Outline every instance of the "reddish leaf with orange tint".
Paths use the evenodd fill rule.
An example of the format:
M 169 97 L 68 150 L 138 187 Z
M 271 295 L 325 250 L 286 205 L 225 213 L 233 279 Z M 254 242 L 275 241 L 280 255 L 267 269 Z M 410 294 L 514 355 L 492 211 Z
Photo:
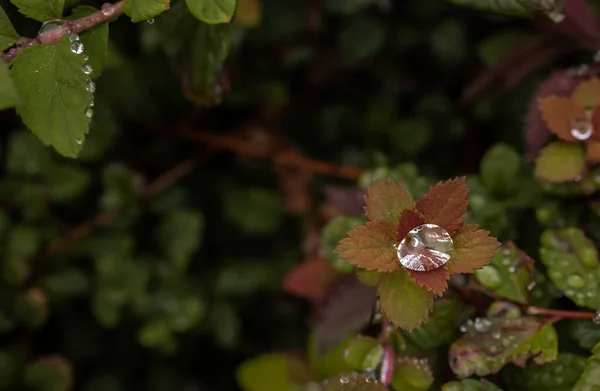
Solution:
M 430 271 L 416 271 L 408 269 L 407 270 L 412 280 L 429 291 L 440 296 L 445 292 L 448 287 L 448 283 L 449 275 L 448 271 L 445 267 L 441 267 Z
M 444 182 L 440 182 L 430 189 L 429 192 L 416 201 L 416 209 L 424 216 L 427 223 L 435 224 L 445 229 L 451 235 L 457 231 L 461 226 L 463 222 L 462 216 L 466 211 L 468 207 L 468 190 L 464 177 Z
M 385 221 L 396 224 L 401 213 L 406 209 L 413 208 L 414 204 L 413 198 L 402 185 L 391 180 L 375 180 L 367 190 L 367 194 L 365 198 L 366 205 L 365 209 L 368 220 L 374 220 Z
M 475 225 L 466 225 L 453 237 L 454 247 L 452 256 L 446 265 L 450 274 L 465 273 L 472 273 L 476 270 L 490 263 L 491 259 L 500 245 L 496 238 L 489 236 L 489 231 L 480 229 Z
M 564 141 L 576 141 L 576 138 L 572 136 L 571 131 L 573 122 L 578 121 L 587 121 L 585 110 L 570 99 L 565 97 L 549 96 L 539 100 L 538 104 L 543 118 L 551 132 L 555 134 Z
M 397 228 L 396 237 L 398 244 L 402 241 L 412 229 L 425 223 L 424 217 L 416 210 L 405 210 L 400 216 Z
M 314 300 L 319 300 L 325 297 L 333 281 L 337 278 L 338 274 L 327 259 L 321 258 L 311 258 L 304 261 L 295 268 L 290 271 L 285 278 L 283 283 L 283 287 L 285 291 L 298 297 Z

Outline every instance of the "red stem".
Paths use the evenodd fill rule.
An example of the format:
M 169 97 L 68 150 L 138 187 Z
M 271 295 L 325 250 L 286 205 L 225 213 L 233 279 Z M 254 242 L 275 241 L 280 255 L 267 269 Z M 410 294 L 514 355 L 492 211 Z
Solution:
M 561 320 L 568 319 L 594 319 L 597 313 L 591 312 L 568 311 L 560 310 L 556 310 L 552 309 L 529 306 L 525 311 L 530 315 L 538 315 L 547 316 Z
M 389 334 L 391 326 L 385 314 L 382 314 L 382 326 L 381 331 L 379 335 L 379 340 L 383 348 L 383 356 L 380 369 L 380 381 L 386 386 L 390 384 L 392 380 L 394 374 L 394 370 L 396 354 L 393 347 L 390 343 L 389 338 Z

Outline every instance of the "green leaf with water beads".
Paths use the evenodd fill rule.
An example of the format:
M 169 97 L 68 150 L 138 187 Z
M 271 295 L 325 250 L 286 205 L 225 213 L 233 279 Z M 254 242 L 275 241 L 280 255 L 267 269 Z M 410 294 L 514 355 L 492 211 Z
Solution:
M 10 47 L 16 42 L 19 37 L 19 35 L 12 24 L 2 7 L 0 7 L 0 50 L 3 51 Z
M 364 224 L 366 221 L 366 217 L 350 216 L 341 215 L 333 218 L 327 224 L 321 231 L 321 247 L 322 251 L 327 257 L 329 259 L 336 270 L 347 273 L 354 270 L 354 266 L 349 264 L 347 261 L 337 256 L 334 251 L 339 241 L 346 237 L 348 232 L 360 225 Z
M 32 19 L 42 22 L 49 20 L 62 18 L 65 0 L 12 0 L 11 1 L 18 9 L 20 13 Z
M 62 155 L 69 157 L 76 157 L 81 149 L 85 136 L 89 129 L 90 119 L 85 115 L 85 111 L 92 99 L 92 93 L 85 88 L 89 77 L 81 71 L 84 61 L 83 55 L 77 55 L 70 50 L 70 40 L 65 35 L 57 45 L 36 45 L 22 49 L 12 63 L 12 73 L 16 88 L 20 97 L 20 102 L 17 109 L 26 126 L 46 145 L 51 145 Z
M 494 384 L 484 379 L 479 380 L 471 379 L 466 379 L 461 381 L 453 381 L 446 384 L 442 386 L 442 391 L 503 391 Z
M 511 390 L 516 391 L 572 391 L 573 386 L 582 373 L 586 363 L 586 358 L 581 356 L 568 353 L 563 353 L 558 355 L 557 360 L 551 363 L 540 365 L 529 363 L 526 368 L 514 368 L 507 373 L 507 383 L 511 385 Z
M 558 230 L 546 230 L 541 237 L 540 259 L 548 269 L 548 275 L 551 280 L 562 292 L 579 306 L 595 309 L 600 309 L 600 266 L 598 260 L 597 250 L 593 243 L 588 239 L 582 231 L 576 228 L 566 228 Z
M 593 348 L 592 352 L 592 356 L 588 358 L 586 365 L 581 376 L 575 385 L 572 389 L 572 391 L 597 391 L 600 387 L 600 343 Z
M 475 275 L 478 281 L 488 289 L 492 290 L 502 298 L 515 301 L 521 303 L 527 303 L 528 287 L 531 282 L 533 270 L 534 261 L 514 245 L 514 243 L 510 242 L 502 247 L 496 254 L 491 263 L 483 268 L 475 271 Z
M 552 142 L 542 149 L 535 162 L 535 177 L 552 182 L 563 182 L 570 181 L 581 174 L 585 166 L 586 157 L 583 149 L 579 144 L 562 142 Z
M 590 350 L 596 345 L 600 342 L 600 326 L 594 322 L 590 322 L 589 320 L 572 320 L 569 326 L 569 333 L 570 337 L 576 340 L 581 348 L 588 350 Z
M 200 245 L 204 223 L 204 219 L 202 214 L 198 212 L 186 210 L 176 210 L 164 216 L 158 228 L 157 235 L 157 239 L 163 249 L 164 253 L 179 267 L 184 268 L 187 264 L 190 258 Z
M 458 326 L 462 324 L 472 313 L 472 309 L 467 304 L 460 300 L 455 298 L 442 298 L 435 301 L 433 309 L 428 321 L 415 330 L 409 331 L 402 330 L 401 332 L 404 337 L 422 350 L 432 350 L 445 344 L 449 343 L 458 331 Z
M 236 371 L 236 378 L 239 384 L 244 391 L 300 391 L 301 389 L 299 385 L 311 380 L 311 376 L 304 362 L 292 356 L 281 354 L 270 354 L 257 357 L 243 363 Z
M 94 99 L 94 114 L 90 128 L 90 132 L 83 147 L 78 156 L 78 160 L 83 161 L 98 161 L 112 145 L 118 130 L 118 126 L 112 109 L 106 100 L 96 92 Z M 96 69 L 94 65 L 94 71 L 93 75 L 95 75 Z
M 205 23 L 209 24 L 230 23 L 236 8 L 236 0 L 186 0 L 187 7 L 194 16 L 199 20 Z
M 345 359 L 355 370 L 362 371 L 373 371 L 380 362 L 383 355 L 383 346 L 374 338 L 366 336 L 357 336 L 351 340 L 346 348 L 344 355 Z
M 123 7 L 124 13 L 129 16 L 134 23 L 151 19 L 169 9 L 170 0 L 124 0 Z
M 533 317 L 493 317 L 491 318 L 480 318 L 468 323 L 460 328 L 466 332 L 461 338 L 452 344 L 449 355 L 451 369 L 460 377 L 467 377 L 473 375 L 483 376 L 498 372 L 507 364 L 511 362 L 518 366 L 524 366 L 530 356 L 538 364 L 546 363 L 555 360 L 557 355 L 558 339 L 556 332 L 551 323 L 546 323 L 541 319 Z
M 323 391 L 385 391 L 388 389 L 383 384 L 378 382 L 370 375 L 355 373 L 343 373 L 324 381 L 322 385 L 324 386 Z
M 558 0 L 551 0 L 549 1 L 541 0 L 456 0 L 447 0 L 456 5 L 495 13 L 515 17 L 524 17 L 531 18 L 538 12 L 542 12 L 550 19 L 556 22 L 560 22 L 564 17 L 561 12 L 563 7 L 564 1 Z
M 0 66 L 0 110 L 4 110 L 10 108 L 12 108 L 18 105 L 19 100 L 17 91 L 15 87 L 14 82 L 9 70 L 7 62 L 2 61 L 2 63 Z
M 84 54 L 90 57 L 87 62 L 93 69 L 90 75 L 91 77 L 96 78 L 101 74 L 106 63 L 108 47 L 109 27 L 109 23 L 102 23 L 87 30 L 80 34 L 80 38 L 81 42 L 84 46 Z M 73 11 L 71 15 L 65 19 L 72 20 L 82 18 L 98 11 L 96 8 L 89 6 L 77 6 Z
M 430 389 L 434 381 L 434 377 L 430 367 L 426 360 L 406 357 L 402 357 L 397 360 L 394 370 L 394 375 L 391 382 L 392 388 L 397 391 L 425 391 Z
M 480 163 L 480 173 L 481 179 L 486 188 L 495 194 L 505 195 L 513 192 L 519 183 L 516 179 L 519 178 L 522 165 L 522 159 L 513 147 L 506 144 L 501 143 L 495 145 L 487 151 Z

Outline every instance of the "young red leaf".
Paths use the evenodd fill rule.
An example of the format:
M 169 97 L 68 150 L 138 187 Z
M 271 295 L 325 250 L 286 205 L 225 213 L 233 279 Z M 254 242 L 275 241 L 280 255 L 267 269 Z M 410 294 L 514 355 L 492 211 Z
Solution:
M 368 220 L 374 220 L 385 221 L 396 224 L 401 213 L 406 209 L 413 208 L 414 204 L 413 198 L 402 185 L 386 178 L 385 180 L 375 180 L 367 190 L 367 194 L 365 198 L 366 205 L 365 209 Z
M 478 229 L 478 225 L 466 225 L 453 237 L 454 247 L 452 255 L 446 266 L 450 274 L 465 273 L 472 273 L 477 269 L 489 264 L 500 244 L 495 238 L 489 236 L 489 231 Z
M 597 77 L 593 77 L 589 79 L 584 81 L 583 81 L 576 87 L 571 96 L 571 100 L 575 103 L 581 107 L 585 109 L 590 108 L 594 108 L 600 105 L 600 81 Z
M 587 121 L 585 110 L 570 99 L 566 97 L 552 96 L 542 98 L 537 102 L 543 118 L 551 132 L 555 134 L 561 139 L 567 141 L 576 141 L 576 139 L 571 133 L 572 125 L 574 121 Z
M 407 270 L 412 280 L 429 291 L 440 296 L 446 291 L 448 287 L 448 283 L 449 275 L 448 271 L 444 266 L 430 271 L 416 271 L 408 269 Z
M 592 141 L 588 141 L 586 144 L 586 152 L 588 160 L 592 162 L 596 163 L 600 162 L 600 142 Z
M 301 263 L 295 268 L 290 271 L 285 278 L 283 284 L 284 290 L 298 297 L 314 300 L 320 300 L 326 295 L 332 283 L 337 278 L 338 274 L 328 260 L 323 258 L 309 258 Z
M 467 195 L 469 191 L 466 185 L 465 178 L 464 177 L 444 182 L 440 182 L 430 189 L 429 192 L 416 201 L 416 209 L 424 216 L 427 223 L 435 224 L 445 229 L 451 235 L 459 229 L 463 222 L 462 215 L 466 212 L 468 205 Z
M 433 307 L 434 296 L 411 279 L 406 269 L 401 269 L 395 272 L 382 274 L 378 289 L 381 307 L 383 311 L 392 324 L 406 330 L 411 330 L 418 327 L 426 320 Z
M 425 223 L 424 217 L 417 211 L 412 209 L 409 209 L 402 212 L 400 216 L 397 228 L 396 238 L 399 243 L 404 239 L 411 230 Z
M 395 225 L 388 222 L 380 221 L 370 221 L 365 224 L 360 226 L 349 232 L 347 237 L 340 241 L 334 252 L 340 257 L 346 260 L 353 265 L 370 270 L 376 270 L 384 272 L 390 272 L 396 270 L 400 267 L 396 250 L 394 246 L 396 242 L 396 234 Z

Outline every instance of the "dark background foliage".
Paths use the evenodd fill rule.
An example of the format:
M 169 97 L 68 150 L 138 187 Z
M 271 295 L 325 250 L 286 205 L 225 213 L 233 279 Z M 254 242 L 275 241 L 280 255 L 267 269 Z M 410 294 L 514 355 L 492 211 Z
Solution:
M 215 59 L 193 62 L 193 47 L 211 51 L 220 43 L 191 36 L 186 30 L 184 3 L 178 0 L 152 23 L 133 23 L 125 16 L 111 23 L 108 65 L 97 81 L 95 112 L 89 137 L 78 160 L 64 159 L 45 147 L 23 127 L 14 111 L 0 112 L 2 152 L 0 233 L 2 240 L 0 299 L 0 387 L 7 389 L 64 390 L 70 366 L 75 390 L 212 390 L 225 391 L 238 389 L 234 371 L 243 361 L 266 352 L 304 350 L 313 312 L 308 302 L 283 291 L 282 282 L 287 272 L 306 258 L 316 255 L 321 226 L 345 210 L 344 198 L 331 197 L 332 189 L 355 187 L 375 171 L 395 176 L 415 193 L 424 192 L 435 178 L 479 174 L 482 156 L 495 144 L 506 143 L 525 157 L 529 152 L 525 143 L 527 109 L 536 89 L 552 70 L 590 62 L 593 55 L 580 36 L 573 39 L 559 31 L 549 42 L 558 52 L 550 57 L 534 51 L 507 65 L 500 58 L 545 30 L 530 20 L 510 19 L 461 8 L 436 0 L 374 1 L 312 0 L 261 0 L 262 19 L 257 26 L 231 25 L 232 50 L 222 70 Z M 510 196 L 502 191 L 477 190 L 471 217 L 502 240 L 512 239 L 536 258 L 540 231 L 532 200 L 505 202 L 521 190 L 525 199 L 528 195 L 527 184 L 519 183 Z M 1 3 L 21 35 L 35 36 L 40 25 L 21 16 L 11 3 Z M 493 83 L 481 82 L 480 74 L 501 76 Z M 357 167 L 339 171 L 321 163 Z M 542 57 L 530 72 L 521 70 Z M 81 2 L 99 8 L 102 3 L 85 1 Z M 508 189 L 517 179 L 506 178 Z

